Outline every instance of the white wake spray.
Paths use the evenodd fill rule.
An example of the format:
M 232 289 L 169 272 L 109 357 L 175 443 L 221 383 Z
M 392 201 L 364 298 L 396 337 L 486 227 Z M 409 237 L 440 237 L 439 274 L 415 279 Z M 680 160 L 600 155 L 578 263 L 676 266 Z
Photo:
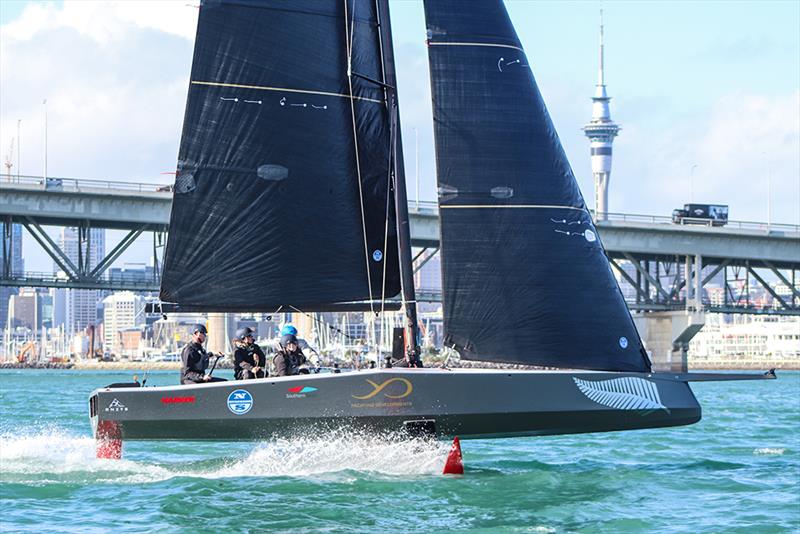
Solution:
M 208 458 L 187 464 L 177 459 L 183 451 L 183 445 L 175 443 L 175 463 L 169 461 L 172 444 L 154 443 L 158 448 L 159 462 L 137 459 L 135 455 L 124 451 L 122 460 L 96 459 L 95 440 L 87 436 L 79 436 L 60 429 L 51 429 L 28 434 L 0 434 L 0 480 L 37 485 L 56 483 L 100 483 L 129 484 L 154 483 L 177 477 L 218 478 L 247 477 L 316 477 L 345 472 L 389 476 L 423 476 L 441 474 L 450 443 L 410 438 L 397 435 L 376 435 L 344 430 L 255 443 L 245 457 L 219 458 L 219 444 L 210 444 Z M 203 443 L 192 442 L 192 451 L 202 455 Z
M 296 476 L 305 477 L 346 471 L 395 476 L 441 474 L 450 447 L 449 443 L 419 439 L 410 439 L 404 436 L 368 434 L 344 430 L 317 435 L 309 435 L 288 439 L 282 439 L 254 444 L 253 450 L 246 458 L 229 464 L 215 472 L 205 475 L 211 477 L 264 476 Z

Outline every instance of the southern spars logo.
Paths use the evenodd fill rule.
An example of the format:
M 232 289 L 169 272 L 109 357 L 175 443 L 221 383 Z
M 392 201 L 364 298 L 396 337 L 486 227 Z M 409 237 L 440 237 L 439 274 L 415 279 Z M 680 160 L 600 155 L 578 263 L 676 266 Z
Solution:
M 378 383 L 368 379 L 366 381 L 372 388 L 371 390 L 359 395 L 353 394 L 352 398 L 368 402 L 351 402 L 351 406 L 355 408 L 384 407 L 406 407 L 412 404 L 410 401 L 402 400 L 410 396 L 413 391 L 413 385 L 409 380 L 399 377 L 395 377 Z
M 254 405 L 253 396 L 248 391 L 240 389 L 234 391 L 228 396 L 227 405 L 230 411 L 236 415 L 242 415 L 248 413 Z
M 127 412 L 128 408 L 122 403 L 118 399 L 114 398 L 110 404 L 105 408 L 104 412 Z
M 302 398 L 306 397 L 309 393 L 313 393 L 317 391 L 317 388 L 312 387 L 308 386 L 295 386 L 297 387 L 292 387 L 287 390 L 286 398 Z

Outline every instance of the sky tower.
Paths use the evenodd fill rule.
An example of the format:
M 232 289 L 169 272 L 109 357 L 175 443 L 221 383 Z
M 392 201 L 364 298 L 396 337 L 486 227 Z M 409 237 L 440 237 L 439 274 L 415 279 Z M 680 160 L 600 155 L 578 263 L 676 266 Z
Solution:
M 611 120 L 609 105 L 610 98 L 607 93 L 604 77 L 603 13 L 600 10 L 600 19 L 599 73 L 595 93 L 593 99 L 591 122 L 584 126 L 583 130 L 590 141 L 591 163 L 595 184 L 595 195 L 596 199 L 595 220 L 606 220 L 608 211 L 608 190 L 612 160 L 612 146 L 614 139 L 618 134 L 620 127 Z

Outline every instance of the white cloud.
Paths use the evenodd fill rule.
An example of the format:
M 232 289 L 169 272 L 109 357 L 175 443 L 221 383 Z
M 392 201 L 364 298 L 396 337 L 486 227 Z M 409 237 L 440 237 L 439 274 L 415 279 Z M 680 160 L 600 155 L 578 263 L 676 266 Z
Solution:
M 623 124 L 624 130 L 615 144 L 615 170 L 612 176 L 611 211 L 668 215 L 670 210 L 690 201 L 692 189 L 695 202 L 730 204 L 732 220 L 767 221 L 768 175 L 772 183 L 772 222 L 797 224 L 800 211 L 800 91 L 789 94 L 773 98 L 737 92 L 721 96 L 706 114 L 682 115 L 674 103 L 664 103 L 660 108 L 643 101 L 632 113 L 633 119 Z

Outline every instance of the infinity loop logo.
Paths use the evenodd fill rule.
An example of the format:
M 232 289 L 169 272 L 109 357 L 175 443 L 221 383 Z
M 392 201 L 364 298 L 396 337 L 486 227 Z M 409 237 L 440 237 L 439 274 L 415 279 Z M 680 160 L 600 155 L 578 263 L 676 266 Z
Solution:
M 391 384 L 397 382 L 402 383 L 405 387 L 405 391 L 399 395 L 392 395 L 388 393 L 384 393 L 384 396 L 391 399 L 401 399 L 406 397 L 412 393 L 413 387 L 410 381 L 404 378 L 395 377 L 378 384 L 369 379 L 365 380 L 374 388 L 371 392 L 364 396 L 350 395 L 354 398 L 361 400 L 366 400 L 372 398 L 382 391 Z

